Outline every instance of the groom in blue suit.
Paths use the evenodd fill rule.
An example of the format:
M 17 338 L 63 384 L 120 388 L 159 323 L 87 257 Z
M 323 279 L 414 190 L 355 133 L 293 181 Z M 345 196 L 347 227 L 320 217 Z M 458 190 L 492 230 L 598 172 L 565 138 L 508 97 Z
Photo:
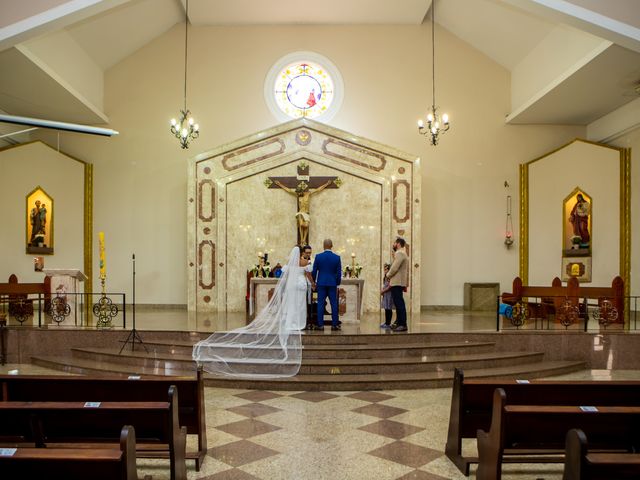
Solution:
M 337 288 L 341 282 L 342 274 L 341 261 L 340 256 L 331 251 L 333 245 L 331 239 L 325 239 L 323 243 L 324 251 L 316 256 L 313 264 L 312 277 L 315 281 L 317 292 L 317 328 L 321 330 L 324 326 L 324 311 L 327 295 L 329 299 L 331 307 L 332 319 L 332 330 L 340 330 L 338 315 L 338 307 Z

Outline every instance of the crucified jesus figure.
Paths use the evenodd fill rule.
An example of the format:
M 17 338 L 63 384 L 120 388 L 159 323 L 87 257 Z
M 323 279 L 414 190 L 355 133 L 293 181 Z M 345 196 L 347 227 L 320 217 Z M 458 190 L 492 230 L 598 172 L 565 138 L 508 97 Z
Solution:
M 308 188 L 302 189 L 299 188 L 295 189 L 288 187 L 278 180 L 274 180 L 275 184 L 286 192 L 297 197 L 298 210 L 295 216 L 297 221 L 300 245 L 303 246 L 308 244 L 309 227 L 311 222 L 310 209 L 310 198 L 311 196 L 320 192 L 329 186 L 334 180 L 329 180 L 318 187 L 313 189 Z

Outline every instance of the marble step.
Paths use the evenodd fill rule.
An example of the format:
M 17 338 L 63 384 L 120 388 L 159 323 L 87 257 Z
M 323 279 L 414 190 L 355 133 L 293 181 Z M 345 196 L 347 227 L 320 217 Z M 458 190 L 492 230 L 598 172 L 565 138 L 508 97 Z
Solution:
M 450 370 L 459 366 L 465 368 L 485 368 L 514 365 L 541 361 L 544 355 L 540 352 L 496 352 L 468 353 L 444 356 L 427 356 L 356 358 L 352 359 L 338 358 L 306 358 L 303 350 L 303 359 L 299 374 L 329 374 L 337 372 L 344 374 L 364 374 Z M 84 347 L 71 349 L 74 358 L 137 366 L 154 369 L 164 368 L 168 364 L 170 369 L 189 370 L 193 369 L 193 362 L 190 355 L 173 354 L 161 352 L 147 352 L 139 348 L 135 352 L 125 348 L 120 354 L 119 349 L 92 347 Z M 255 362 L 247 361 L 246 368 L 250 371 Z
M 205 384 L 212 387 L 300 391 L 305 390 L 322 391 L 413 389 L 451 386 L 452 370 L 444 371 L 361 374 L 300 374 L 282 379 L 258 380 L 242 380 L 225 377 L 217 377 L 209 374 L 205 374 Z M 134 374 L 148 376 L 186 376 L 193 375 L 193 370 L 149 368 L 136 365 L 130 365 L 76 358 L 69 356 L 61 357 L 35 356 L 31 358 L 34 364 L 71 373 L 90 375 L 117 375 L 126 376 Z M 537 378 L 568 373 L 586 368 L 585 362 L 571 361 L 551 361 L 549 362 L 533 362 L 525 364 L 490 368 L 472 368 L 472 364 L 466 366 L 465 373 L 466 378 L 495 377 L 518 378 Z
M 303 359 L 298 375 L 339 374 L 354 374 L 361 375 L 450 371 L 457 367 L 478 369 L 527 364 L 534 362 L 541 362 L 544 356 L 543 352 L 502 352 L 470 353 L 466 353 L 443 356 L 422 356 L 392 357 L 335 359 L 317 358 Z
M 299 375 L 281 379 L 241 380 L 225 377 L 205 376 L 205 385 L 213 387 L 267 390 L 306 391 L 349 391 L 372 390 L 416 389 L 446 387 L 452 387 L 453 371 L 444 371 L 442 372 L 395 373 L 387 373 L 368 375 L 346 375 L 342 374 L 324 375 Z M 563 374 L 581 370 L 586 368 L 586 363 L 581 361 L 549 361 L 532 363 L 507 367 L 465 370 L 465 378 L 508 378 L 531 379 Z
M 399 335 L 394 338 L 403 337 L 404 342 L 379 342 L 384 335 L 376 335 L 370 337 L 378 337 L 369 339 L 370 343 L 366 343 L 362 340 L 358 343 L 338 344 L 334 342 L 326 344 L 306 344 L 303 337 L 304 348 L 303 353 L 304 358 L 356 358 L 426 356 L 448 355 L 456 353 L 477 353 L 491 351 L 495 345 L 493 342 L 476 342 L 460 341 L 440 342 L 414 341 L 412 336 Z M 152 341 L 144 343 L 149 350 L 159 354 L 164 352 L 182 355 L 190 355 L 193 344 L 188 342 L 174 342 Z M 357 338 L 367 336 L 352 336 Z
M 328 345 L 304 345 L 304 358 L 326 358 L 330 359 L 339 358 L 346 358 L 413 357 L 432 357 L 439 356 L 443 357 L 454 354 L 491 352 L 496 344 L 492 342 L 409 342 L 403 343 L 380 344 L 376 343 L 362 344 Z
M 133 374 L 149 376 L 193 376 L 195 371 L 195 365 L 192 365 L 190 369 L 186 370 L 178 369 L 167 366 L 160 368 L 153 368 L 134 365 L 107 362 L 96 360 L 77 358 L 69 355 L 67 356 L 31 356 L 31 363 L 40 366 L 52 369 L 83 375 L 127 376 Z
M 309 333 L 305 331 L 301 333 L 301 340 L 304 345 L 333 345 L 368 344 L 373 343 L 377 345 L 385 344 L 412 343 L 432 343 L 433 334 L 427 333 L 412 333 L 408 332 L 394 333 L 388 330 L 378 334 L 357 334 L 338 332 L 332 332 L 328 326 L 324 332 L 313 331 Z M 196 341 L 208 338 L 209 334 L 202 333 L 198 334 L 193 333 L 188 341 L 174 340 L 151 339 L 143 338 L 146 344 L 164 348 L 191 348 Z M 464 344 L 464 340 L 455 339 L 455 342 Z M 143 331 L 142 335 L 145 336 Z

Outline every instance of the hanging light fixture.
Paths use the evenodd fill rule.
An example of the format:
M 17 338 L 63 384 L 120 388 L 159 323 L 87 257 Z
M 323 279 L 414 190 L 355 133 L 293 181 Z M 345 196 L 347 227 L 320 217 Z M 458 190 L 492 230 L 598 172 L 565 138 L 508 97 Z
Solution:
M 506 215 L 505 236 L 504 243 L 508 250 L 512 246 L 514 242 L 513 235 L 513 223 L 511 211 L 511 196 L 509 195 L 507 196 Z M 505 182 L 505 186 L 508 186 L 507 182 Z
M 428 136 L 431 145 L 437 145 L 440 136 L 449 130 L 450 124 L 448 115 L 445 113 L 440 116 L 438 112 L 438 107 L 436 107 L 435 86 L 435 4 L 436 0 L 432 0 L 432 5 L 431 19 L 432 27 L 432 105 L 430 110 L 427 115 L 426 125 L 422 119 L 418 119 L 418 132 L 423 135 Z
M 189 0 L 186 0 L 185 15 L 185 42 L 184 65 L 184 104 L 183 108 L 180 112 L 180 116 L 179 121 L 172 117 L 170 130 L 173 135 L 179 140 L 180 144 L 183 149 L 189 148 L 189 143 L 199 137 L 199 125 L 194 120 L 190 112 L 187 108 L 187 80 L 188 26 L 189 21 L 188 16 L 189 4 Z

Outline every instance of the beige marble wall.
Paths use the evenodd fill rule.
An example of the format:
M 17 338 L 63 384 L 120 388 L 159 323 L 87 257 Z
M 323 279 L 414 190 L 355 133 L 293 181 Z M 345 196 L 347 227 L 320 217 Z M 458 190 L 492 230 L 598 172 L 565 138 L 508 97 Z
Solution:
M 412 278 L 419 279 L 419 206 L 420 185 L 419 160 L 393 149 L 310 120 L 297 120 L 239 140 L 196 157 L 190 163 L 188 197 L 189 309 L 201 311 L 241 311 L 245 309 L 246 273 L 257 261 L 258 252 L 268 252 L 270 264 L 285 263 L 297 239 L 296 221 L 297 199 L 281 189 L 268 189 L 264 183 L 269 176 L 296 176 L 298 164 L 303 161 L 310 165 L 310 176 L 338 176 L 342 182 L 339 189 L 327 189 L 311 197 L 310 242 L 316 253 L 321 251 L 323 238 L 332 238 L 335 252 L 343 257 L 343 267 L 351 263 L 352 253 L 363 268 L 361 277 L 365 279 L 364 311 L 377 311 L 379 307 L 379 287 L 381 283 L 381 265 L 390 260 L 390 246 L 396 235 L 407 238 L 412 254 Z M 419 281 L 413 282 L 409 304 L 419 310 Z

